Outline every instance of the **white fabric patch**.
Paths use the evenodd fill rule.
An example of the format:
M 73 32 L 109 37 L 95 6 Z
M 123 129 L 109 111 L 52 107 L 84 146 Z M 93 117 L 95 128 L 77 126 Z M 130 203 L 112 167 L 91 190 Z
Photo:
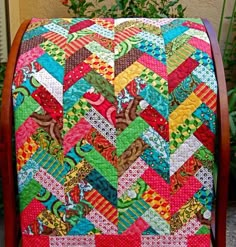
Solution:
M 142 18 L 141 21 L 147 24 L 148 24 L 158 27 L 165 25 L 173 21 L 175 19 L 173 18 L 169 18 L 157 19 L 159 20 L 152 19 Z
M 201 167 L 197 172 L 195 175 L 195 176 L 202 184 L 202 185 L 211 191 L 212 191 L 213 187 L 213 177 L 211 172 L 206 168 L 205 167 Z
M 94 247 L 96 246 L 95 241 L 95 236 L 58 236 L 60 237 L 54 236 L 50 236 L 49 239 L 50 243 L 50 247 L 63 247 L 67 246 L 67 247 L 71 246 L 86 247 Z
M 174 236 L 185 236 L 187 237 L 189 235 L 195 235 L 195 234 L 199 229 L 201 227 L 201 223 L 196 219 L 198 218 L 194 218 L 189 221 L 184 226 L 174 233 Z
M 63 85 L 58 81 L 50 74 L 44 69 L 41 69 L 41 70 L 34 74 L 34 78 L 50 92 L 61 105 L 63 105 Z
M 140 178 L 145 171 L 146 170 L 150 167 L 139 157 L 129 168 L 130 169 L 126 170 L 124 174 L 119 178 L 118 183 L 118 198 L 120 198 L 125 191 L 139 178 Z
M 118 232 L 118 227 L 113 224 L 105 217 L 101 214 L 95 209 L 93 209 L 93 210 L 89 212 L 90 213 L 86 215 L 86 217 L 94 226 L 102 231 L 102 234 L 117 234 Z
M 100 34 L 102 36 L 110 39 L 114 39 L 114 31 L 112 31 L 108 29 L 103 28 L 101 25 L 95 24 L 93 25 L 88 27 L 87 29 L 95 32 L 96 33 Z
M 181 247 L 186 247 L 187 245 L 187 237 L 168 235 L 170 236 L 160 236 L 150 235 L 144 236 L 146 235 L 142 236 L 141 237 L 141 247 L 158 247 L 156 246 L 165 247 L 172 247 L 176 246 Z
M 162 235 L 166 235 L 170 234 L 170 225 L 156 212 L 153 208 L 149 208 L 141 217 L 159 234 Z
M 116 129 L 97 111 L 93 108 L 91 108 L 84 116 L 87 121 L 95 128 L 107 139 L 114 145 L 115 145 L 116 139 Z
M 193 135 L 185 141 L 175 152 L 175 153 L 170 155 L 170 176 L 171 176 L 188 160 L 202 145 L 202 143 Z
M 204 66 L 200 64 L 196 69 L 192 72 L 194 76 L 196 76 L 198 78 L 203 82 L 217 94 L 217 83 L 215 75 L 216 74 Z
M 208 43 L 210 43 L 208 36 L 206 33 L 206 32 L 194 29 L 189 29 L 184 33 L 190 36 L 198 38 Z
M 86 45 L 85 46 L 90 52 L 96 54 L 99 58 L 107 63 L 111 66 L 114 67 L 114 53 L 105 48 L 98 43 L 94 41 L 93 41 Z
M 65 198 L 64 185 L 60 184 L 55 178 L 44 169 L 42 168 L 40 168 L 38 172 L 34 175 L 34 179 L 38 182 L 45 188 L 50 192 L 62 202 L 65 203 Z
M 60 34 L 66 38 L 67 38 L 68 30 L 67 30 L 60 26 L 54 23 L 51 23 L 44 26 L 44 27 L 53 32 L 56 33 Z

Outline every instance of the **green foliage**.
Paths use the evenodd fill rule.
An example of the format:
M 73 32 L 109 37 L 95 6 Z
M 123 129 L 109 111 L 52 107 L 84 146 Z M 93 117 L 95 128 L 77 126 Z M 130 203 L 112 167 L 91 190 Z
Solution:
M 95 3 L 84 0 L 63 0 L 61 3 L 68 7 L 68 11 L 73 13 L 75 17 L 85 17 L 89 18 L 98 17 L 109 17 L 113 18 L 124 17 L 143 17 L 156 18 L 173 17 L 177 17 L 181 18 L 184 17 L 184 13 L 186 9 L 180 3 L 179 5 L 179 0 L 115 0 L 112 6 L 108 8 L 106 5 L 100 6 L 106 0 L 95 0 Z
M 234 88 L 228 91 L 229 99 L 229 117 L 230 121 L 231 143 L 231 171 L 234 177 L 236 178 L 236 88 Z
M 2 94 L 3 82 L 5 73 L 6 65 L 4 64 L 0 64 L 0 110 L 1 108 Z M 4 215 L 3 214 L 3 199 L 2 188 L 0 185 L 0 216 Z M 1 184 L 1 179 L 0 182 Z
M 231 171 L 232 175 L 236 178 L 236 0 L 235 0 L 231 16 L 226 18 L 229 22 L 229 26 L 226 39 L 225 44 L 223 55 L 223 59 L 228 87 L 231 88 L 228 92 L 229 106 L 230 133 L 231 163 Z M 220 39 L 223 23 L 224 15 L 224 11 L 226 4 L 227 0 L 224 0 L 221 18 L 221 22 L 219 32 L 218 38 Z
M 223 56 L 223 60 L 225 68 L 227 82 L 228 82 L 236 86 L 235 76 L 236 76 L 235 72 L 236 64 L 236 2 L 235 0 L 234 7 L 232 12 L 232 16 L 225 18 L 229 20 L 229 26 L 227 36 L 225 43 L 224 51 Z

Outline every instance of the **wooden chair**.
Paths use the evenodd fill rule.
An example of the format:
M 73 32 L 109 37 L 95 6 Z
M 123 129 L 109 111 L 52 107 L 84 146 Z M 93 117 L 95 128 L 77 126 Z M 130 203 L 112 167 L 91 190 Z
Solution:
M 15 164 L 13 164 L 13 154 L 14 146 L 12 141 L 13 139 L 13 122 L 12 101 L 11 88 L 18 54 L 22 38 L 30 21 L 26 20 L 20 27 L 16 35 L 12 45 L 7 66 L 6 74 L 4 83 L 2 104 L 1 109 L 0 138 L 0 157 L 4 204 L 5 241 L 5 247 L 14 247 L 19 245 L 19 221 L 17 209 L 16 193 L 16 177 Z M 218 138 L 219 152 L 217 153 L 218 169 L 218 175 L 216 196 L 215 221 L 212 228 L 213 229 L 212 236 L 213 245 L 220 247 L 226 246 L 226 216 L 228 189 L 229 165 L 229 151 L 230 147 L 229 140 L 229 130 L 228 107 L 227 92 L 223 65 L 219 47 L 215 33 L 211 25 L 207 20 L 203 20 L 205 26 L 210 39 L 218 84 L 219 91 L 218 94 L 218 117 L 219 121 L 218 130 Z

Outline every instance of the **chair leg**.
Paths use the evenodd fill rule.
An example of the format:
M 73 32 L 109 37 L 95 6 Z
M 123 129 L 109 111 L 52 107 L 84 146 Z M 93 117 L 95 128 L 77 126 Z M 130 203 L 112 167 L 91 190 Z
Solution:
M 16 247 L 17 245 L 17 227 L 16 214 L 16 210 L 15 191 L 14 180 L 11 174 L 13 174 L 6 168 L 11 167 L 9 164 L 5 165 L 7 163 L 9 163 L 9 158 L 7 154 L 4 149 L 4 145 L 1 145 L 0 148 L 1 171 L 2 181 L 3 201 L 4 203 L 4 229 L 5 247 Z M 11 164 L 11 159 L 10 162 Z

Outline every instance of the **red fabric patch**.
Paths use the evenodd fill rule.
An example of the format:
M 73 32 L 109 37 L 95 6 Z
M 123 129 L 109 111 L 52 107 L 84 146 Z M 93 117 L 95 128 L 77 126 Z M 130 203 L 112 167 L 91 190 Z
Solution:
M 75 83 L 80 79 L 86 75 L 91 69 L 91 67 L 87 64 L 83 62 L 79 64 L 73 69 L 73 70 L 69 72 L 65 75 L 64 80 L 63 91 L 65 92 L 67 90 Z
M 193 156 L 192 156 L 171 176 L 170 180 L 171 190 L 171 194 L 174 194 L 187 183 L 188 179 L 192 176 L 200 169 L 202 165 L 200 161 L 198 160 Z
M 205 83 L 200 83 L 196 89 L 195 88 L 194 92 L 202 101 L 203 102 L 213 111 L 216 112 L 217 101 L 217 97 L 214 91 L 208 87 Z
M 123 246 L 128 247 L 141 246 L 141 235 L 137 234 L 132 234 L 134 235 L 96 235 L 95 238 L 96 247 L 125 247 Z
M 210 234 L 204 234 L 206 235 L 202 235 L 188 236 L 187 239 L 187 246 L 190 247 L 210 247 L 211 245 L 211 241 Z
M 170 74 L 168 78 L 169 82 L 169 92 L 172 92 L 185 78 L 191 74 L 191 73 L 199 64 L 197 61 L 192 59 L 193 58 L 189 58 L 186 60 L 177 68 Z
M 169 141 L 169 127 L 168 123 L 164 117 L 157 111 L 151 106 L 150 105 L 139 115 L 151 126 L 167 141 Z
M 27 235 L 23 234 L 22 239 L 22 246 L 27 247 L 49 247 L 50 245 L 49 236 L 37 236 Z
M 86 92 L 83 97 L 86 99 L 87 99 L 88 103 L 92 106 L 105 118 L 114 126 L 115 125 L 116 113 L 116 109 L 114 105 L 101 94 L 100 93 Z
M 33 199 L 29 205 L 21 212 L 21 226 L 22 230 L 26 229 L 28 225 L 30 225 L 35 219 L 45 208 L 45 207 L 42 203 L 35 199 Z
M 92 22 L 94 21 L 88 20 L 84 20 L 84 21 L 77 23 L 74 25 L 70 27 L 69 33 L 71 33 L 79 31 L 88 27 L 96 23 Z
M 171 212 L 172 216 L 174 214 L 197 192 L 202 186 L 198 179 L 193 176 L 188 179 L 188 180 L 185 184 L 178 192 L 171 196 Z
M 158 194 L 162 197 L 169 201 L 170 193 L 169 195 L 170 186 L 158 173 L 151 168 L 148 168 L 141 177 L 154 191 L 158 191 Z
M 84 137 L 88 142 L 90 144 L 106 159 L 114 166 L 117 167 L 117 161 L 116 148 L 102 135 L 94 128 L 91 128 Z
M 63 109 L 59 102 L 42 86 L 41 85 L 38 89 L 33 92 L 31 96 L 41 105 L 46 112 L 50 114 L 52 118 L 54 118 L 58 123 L 62 125 Z
M 205 32 L 206 31 L 204 25 L 189 21 L 187 21 L 185 22 L 181 25 L 186 26 L 193 29 L 199 30 Z
M 208 127 L 204 124 L 203 124 L 196 130 L 194 134 L 198 139 L 199 141 L 203 143 L 203 145 L 213 153 L 214 153 L 215 145 L 215 136 Z

